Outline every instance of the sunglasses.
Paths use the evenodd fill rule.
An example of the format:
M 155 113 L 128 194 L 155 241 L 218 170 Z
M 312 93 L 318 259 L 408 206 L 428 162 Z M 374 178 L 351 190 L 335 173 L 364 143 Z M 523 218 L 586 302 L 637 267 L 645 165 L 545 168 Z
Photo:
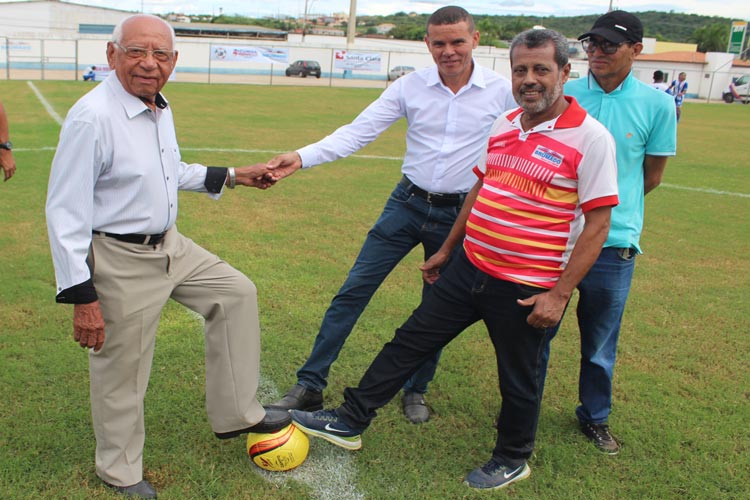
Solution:
M 603 39 L 599 40 L 588 38 L 581 41 L 583 49 L 586 53 L 593 53 L 598 47 L 604 54 L 611 55 L 617 52 L 622 45 L 626 44 L 630 44 L 630 42 L 624 41 L 626 42 L 614 43 Z

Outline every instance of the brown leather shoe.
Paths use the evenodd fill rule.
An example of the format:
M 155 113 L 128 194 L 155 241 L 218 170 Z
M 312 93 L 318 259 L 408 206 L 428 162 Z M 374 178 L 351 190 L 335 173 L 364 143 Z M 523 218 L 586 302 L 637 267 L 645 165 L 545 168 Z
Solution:
M 274 408 L 264 407 L 267 413 L 262 420 L 253 426 L 238 430 L 220 433 L 215 431 L 216 437 L 220 439 L 228 439 L 249 433 L 271 433 L 276 432 L 286 427 L 291 424 L 291 417 L 288 412 L 289 411 Z

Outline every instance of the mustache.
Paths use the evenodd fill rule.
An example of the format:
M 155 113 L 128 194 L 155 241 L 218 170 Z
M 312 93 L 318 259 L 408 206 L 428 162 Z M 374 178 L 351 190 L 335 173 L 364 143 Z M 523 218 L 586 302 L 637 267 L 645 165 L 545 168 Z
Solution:
M 518 90 L 521 92 L 544 92 L 545 88 L 541 85 L 527 84 L 528 85 L 524 85 Z

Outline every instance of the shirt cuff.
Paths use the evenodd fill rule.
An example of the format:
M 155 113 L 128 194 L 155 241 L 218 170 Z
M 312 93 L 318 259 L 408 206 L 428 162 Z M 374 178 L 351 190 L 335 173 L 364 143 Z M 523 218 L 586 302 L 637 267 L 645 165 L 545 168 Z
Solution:
M 88 279 L 87 281 L 78 284 L 64 290 L 57 294 L 56 299 L 56 303 L 79 304 L 86 304 L 94 302 L 99 299 L 98 298 L 92 279 Z
M 216 167 L 208 166 L 204 185 L 206 189 L 209 193 L 220 193 L 225 185 L 228 169 L 224 167 Z

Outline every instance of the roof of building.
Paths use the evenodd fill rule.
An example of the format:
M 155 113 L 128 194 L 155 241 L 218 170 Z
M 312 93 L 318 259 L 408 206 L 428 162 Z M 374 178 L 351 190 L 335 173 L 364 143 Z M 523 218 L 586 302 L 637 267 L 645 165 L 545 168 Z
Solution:
M 680 51 L 678 52 L 664 52 L 652 54 L 641 54 L 637 57 L 639 61 L 653 61 L 660 62 L 683 63 L 689 63 L 706 64 L 706 57 L 705 53 L 697 52 L 692 52 Z
M 191 23 L 182 23 L 174 22 L 170 23 L 175 31 L 176 36 L 185 37 L 206 37 L 229 38 L 258 39 L 286 40 L 288 35 L 286 31 L 279 30 L 257 26 L 251 26 L 231 24 Z

